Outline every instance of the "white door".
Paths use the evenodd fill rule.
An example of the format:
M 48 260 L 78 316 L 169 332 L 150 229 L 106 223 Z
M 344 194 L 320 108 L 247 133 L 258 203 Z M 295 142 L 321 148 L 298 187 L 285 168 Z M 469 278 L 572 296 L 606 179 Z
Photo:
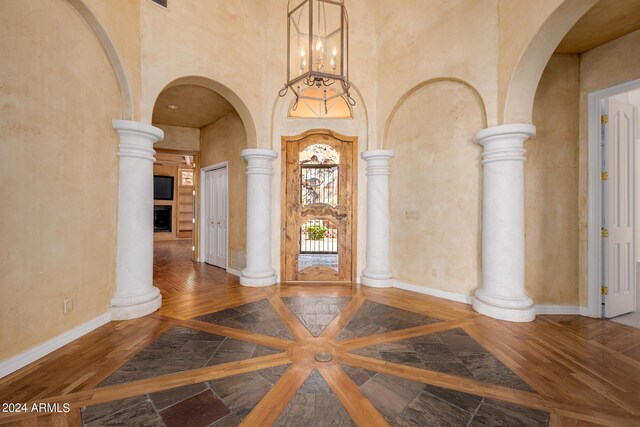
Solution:
M 228 171 L 226 167 L 205 172 L 206 200 L 206 232 L 205 239 L 206 243 L 205 262 L 225 269 L 227 265 L 227 189 Z
M 635 114 L 633 106 L 610 99 L 604 101 L 603 139 L 603 173 L 603 199 L 604 203 L 603 216 L 603 260 L 604 284 L 603 289 L 604 317 L 611 318 L 634 310 L 635 286 L 634 218 L 635 214 L 634 181 L 635 172 L 634 168 Z

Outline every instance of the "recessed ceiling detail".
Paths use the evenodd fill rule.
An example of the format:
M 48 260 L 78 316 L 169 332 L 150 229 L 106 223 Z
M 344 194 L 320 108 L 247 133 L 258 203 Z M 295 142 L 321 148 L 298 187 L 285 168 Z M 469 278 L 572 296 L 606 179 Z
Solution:
M 196 128 L 201 128 L 219 119 L 223 116 L 234 110 L 233 106 L 223 97 L 217 93 L 209 89 L 195 85 L 178 85 L 165 90 L 159 95 L 154 107 L 152 122 L 155 124 L 160 124 Z
M 640 0 L 601 0 L 583 16 L 566 35 L 556 49 L 555 53 L 581 53 L 640 29 Z

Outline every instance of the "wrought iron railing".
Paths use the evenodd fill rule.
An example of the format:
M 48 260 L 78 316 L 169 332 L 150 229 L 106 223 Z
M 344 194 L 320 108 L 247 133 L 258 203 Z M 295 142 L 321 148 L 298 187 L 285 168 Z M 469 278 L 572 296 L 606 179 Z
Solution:
M 308 220 L 304 225 L 302 225 L 300 232 L 300 254 L 338 254 L 338 230 L 327 221 L 320 219 Z

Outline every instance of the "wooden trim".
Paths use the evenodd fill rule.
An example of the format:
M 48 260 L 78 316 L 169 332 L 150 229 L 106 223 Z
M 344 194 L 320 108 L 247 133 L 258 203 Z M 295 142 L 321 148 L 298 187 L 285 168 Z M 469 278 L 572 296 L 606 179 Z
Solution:
M 249 427 L 256 426 L 264 426 L 273 425 L 283 411 L 300 388 L 304 383 L 313 370 L 313 367 L 294 365 L 286 371 L 280 379 L 246 417 L 240 425 Z
M 328 366 L 319 368 L 319 372 L 331 388 L 353 420 L 357 425 L 368 426 L 390 426 L 384 417 L 368 399 L 364 394 L 338 364 Z
M 157 153 L 161 153 L 179 155 L 186 155 L 193 156 L 200 155 L 198 151 L 181 150 L 177 150 L 162 148 L 154 148 L 154 149 Z
M 323 135 L 332 137 L 339 141 L 351 144 L 351 199 L 350 214 L 351 240 L 350 244 L 351 270 L 351 274 L 348 280 L 355 283 L 357 276 L 357 262 L 358 258 L 357 254 L 358 218 L 358 179 L 359 181 L 358 169 L 359 161 L 358 140 L 358 136 L 346 136 L 328 129 L 312 129 L 295 136 L 281 136 L 281 211 L 280 278 L 280 282 L 285 283 L 313 283 L 313 281 L 291 281 L 287 282 L 286 269 L 286 254 L 287 201 L 287 148 L 289 143 L 294 142 L 299 142 L 311 136 L 318 135 Z M 344 280 L 330 281 L 330 283 L 351 283 Z
M 284 352 L 255 358 L 187 371 L 179 372 L 121 384 L 71 393 L 64 395 L 64 402 L 70 403 L 72 408 L 78 408 L 88 405 L 93 405 L 166 390 L 183 386 L 217 379 L 283 365 L 291 363 Z M 0 423 L 11 422 L 30 414 L 14 414 L 0 413 Z M 29 408 L 34 403 L 56 403 L 61 401 L 60 396 L 28 402 Z
M 192 244 L 194 247 L 192 262 L 199 262 L 200 250 L 200 224 L 201 226 L 200 214 L 202 206 L 200 199 L 201 190 L 200 181 L 200 154 L 198 151 L 194 156 L 194 189 L 195 193 L 194 197 L 195 203 L 194 202 L 195 210 L 194 215 L 195 221 L 192 234 Z

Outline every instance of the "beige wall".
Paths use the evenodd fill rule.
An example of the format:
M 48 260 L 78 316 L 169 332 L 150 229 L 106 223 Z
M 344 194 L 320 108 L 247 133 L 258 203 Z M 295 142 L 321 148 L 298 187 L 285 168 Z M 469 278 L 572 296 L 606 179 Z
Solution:
M 190 151 L 199 151 L 200 147 L 200 129 L 194 128 L 167 125 L 154 123 L 154 125 L 164 131 L 164 138 L 161 142 L 154 144 L 154 148 Z
M 178 2 L 170 2 L 170 7 L 165 9 L 147 1 L 142 2 L 141 25 L 143 36 L 141 44 L 142 56 L 142 100 L 141 104 L 142 120 L 150 121 L 157 97 L 166 85 L 175 80 L 187 76 L 201 76 L 221 84 L 242 100 L 260 134 L 257 138 L 261 144 L 268 144 L 265 120 L 269 117 L 265 112 L 272 104 L 264 102 L 263 82 L 264 76 L 277 77 L 284 83 L 284 71 L 278 73 L 275 69 L 265 73 L 265 19 L 267 7 L 266 2 L 258 0 L 228 1 L 216 0 L 207 1 L 197 0 L 182 0 Z M 226 97 L 236 108 L 241 109 L 220 87 L 217 92 Z M 280 22 L 286 21 L 282 13 Z M 270 95 L 277 96 L 277 90 Z
M 228 264 L 230 268 L 240 270 L 245 267 L 244 262 L 244 256 L 246 244 L 246 207 L 247 189 L 246 164 L 240 153 L 242 149 L 246 148 L 246 136 L 243 123 L 236 111 L 230 113 L 213 123 L 201 129 L 201 168 L 227 161 L 228 163 L 228 200 L 229 206 L 228 229 Z
M 481 147 L 472 141 L 473 135 L 483 127 L 483 108 L 477 94 L 467 86 L 456 82 L 442 81 L 423 87 L 406 100 L 399 109 L 389 129 L 389 146 L 395 153 L 390 174 L 390 259 L 395 279 L 431 288 L 468 295 L 479 285 L 480 263 L 481 172 L 480 159 Z
M 504 105 L 513 75 L 525 51 L 533 38 L 547 19 L 565 0 L 500 0 L 498 8 L 499 41 L 498 50 L 497 79 L 498 101 L 496 105 L 498 110 L 495 123 L 491 119 L 489 123 L 495 125 L 501 123 L 504 112 Z
M 69 0 L 75 2 L 83 2 L 93 14 L 104 29 L 120 60 L 124 69 L 129 86 L 133 103 L 132 120 L 140 120 L 141 79 L 141 0 L 73 0 Z
M 537 137 L 526 142 L 527 158 L 525 170 L 526 289 L 537 304 L 578 305 L 578 128 L 579 106 L 579 56 L 575 54 L 553 55 L 542 76 L 535 99 L 533 113 L 533 122 L 537 129 Z
M 588 250 L 588 116 L 588 93 L 640 78 L 640 30 L 585 52 L 580 59 L 580 118 L 579 131 L 580 135 L 579 152 L 579 263 L 580 305 L 586 308 L 588 301 Z
M 4 360 L 97 317 L 107 311 L 114 288 L 118 164 L 117 155 L 117 137 L 110 120 L 121 116 L 119 90 L 110 63 L 96 37 L 75 10 L 65 0 L 26 0 L 22 1 L 2 0 L 0 4 L 0 27 L 2 32 L 0 78 L 0 135 L 0 177 L 1 181 L 0 231 L 3 241 L 0 251 L 0 360 Z M 63 298 L 73 297 L 73 313 L 63 315 Z
M 422 83 L 431 79 L 454 78 L 465 81 L 480 93 L 488 115 L 489 123 L 495 122 L 497 83 L 496 77 L 498 52 L 498 0 L 450 0 L 427 1 L 419 0 L 403 0 L 401 8 L 396 0 L 377 0 L 378 13 L 376 25 L 378 35 L 377 40 L 378 85 L 377 90 L 377 129 L 378 141 L 386 146 L 394 144 L 389 134 L 381 141 L 385 128 L 389 126 L 392 112 L 399 104 L 403 96 Z

